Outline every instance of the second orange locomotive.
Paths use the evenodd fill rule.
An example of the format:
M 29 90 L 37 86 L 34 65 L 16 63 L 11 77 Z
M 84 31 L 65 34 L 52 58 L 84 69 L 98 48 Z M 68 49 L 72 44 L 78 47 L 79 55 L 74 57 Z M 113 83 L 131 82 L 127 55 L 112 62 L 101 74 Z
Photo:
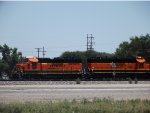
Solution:
M 125 78 L 123 77 L 140 78 L 149 78 L 150 76 L 150 64 L 146 62 L 146 60 L 145 59 L 141 57 L 136 57 L 138 58 L 124 58 L 120 59 L 116 58 L 106 59 L 108 58 L 91 58 L 87 60 L 87 72 L 90 77 L 101 78 L 113 78 L 118 77 Z

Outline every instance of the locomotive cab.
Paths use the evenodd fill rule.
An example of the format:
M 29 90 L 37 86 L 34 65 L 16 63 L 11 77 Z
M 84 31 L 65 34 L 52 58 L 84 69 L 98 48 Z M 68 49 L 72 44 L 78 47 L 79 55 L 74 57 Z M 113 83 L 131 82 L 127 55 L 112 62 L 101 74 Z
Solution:
M 17 78 L 21 78 L 23 75 L 24 73 L 25 75 L 26 71 L 35 70 L 37 70 L 38 60 L 39 59 L 33 58 L 27 58 L 23 60 L 23 62 L 16 64 L 16 68 L 14 74 L 14 76 L 12 77 Z
M 144 65 L 146 61 L 144 58 L 140 57 L 138 57 L 137 59 L 136 57 L 137 65 L 137 69 L 141 69 L 144 68 Z
M 35 70 L 37 69 L 38 61 L 38 59 L 34 58 L 29 58 L 28 60 L 28 64 L 30 68 L 30 69 Z

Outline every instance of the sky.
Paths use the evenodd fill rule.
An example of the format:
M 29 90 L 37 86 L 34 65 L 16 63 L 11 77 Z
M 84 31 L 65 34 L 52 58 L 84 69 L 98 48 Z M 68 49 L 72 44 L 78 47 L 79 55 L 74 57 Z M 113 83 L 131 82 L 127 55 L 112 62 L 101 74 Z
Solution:
M 43 2 L 41 1 L 24 1 L 8 2 L 4 1 L 0 3 L 0 45 L 6 44 L 11 47 L 14 48 L 14 47 L 18 48 L 18 51 L 22 52 L 23 56 L 37 56 L 37 50 L 34 48 L 40 48 L 44 47 L 47 52 L 45 57 L 59 57 L 63 52 L 68 51 L 86 51 L 86 40 L 87 34 L 93 34 L 94 38 L 95 45 L 93 46 L 95 51 L 113 53 L 123 41 L 129 41 L 132 36 L 138 36 L 145 35 L 148 33 L 150 34 L 150 1 L 142 2 L 143 1 L 133 2 L 128 1 L 124 2 L 120 1 L 115 2 L 109 1 L 106 2 L 102 1 L 94 1 L 96 2 L 88 1 L 56 1 L 58 2 L 50 1 Z M 40 53 L 40 57 L 42 57 L 42 53 Z

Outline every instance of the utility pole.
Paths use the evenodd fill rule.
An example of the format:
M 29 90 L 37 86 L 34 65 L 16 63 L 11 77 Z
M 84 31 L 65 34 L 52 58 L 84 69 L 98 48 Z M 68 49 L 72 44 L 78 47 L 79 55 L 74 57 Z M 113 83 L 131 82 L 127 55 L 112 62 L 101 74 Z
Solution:
M 39 53 L 42 51 L 39 51 L 43 48 L 34 48 L 37 49 L 38 55 L 38 59 L 39 57 Z
M 90 36 L 88 33 L 87 35 L 87 51 L 92 50 L 94 50 L 93 46 L 94 42 L 93 41 L 94 38 L 91 33 Z
M 43 58 L 44 58 L 46 51 L 44 49 L 44 45 L 43 48 L 43 52 L 42 50 L 43 54 Z

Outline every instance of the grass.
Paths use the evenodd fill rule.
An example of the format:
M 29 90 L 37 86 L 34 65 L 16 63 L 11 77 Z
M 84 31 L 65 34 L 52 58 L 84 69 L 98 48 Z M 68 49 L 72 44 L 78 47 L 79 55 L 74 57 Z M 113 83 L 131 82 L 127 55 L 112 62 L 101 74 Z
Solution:
M 11 103 L 7 104 L 1 103 L 0 106 L 0 113 L 150 113 L 150 100 L 120 100 L 116 101 L 111 99 L 96 99 L 96 98 L 92 101 L 88 101 L 87 99 L 83 99 L 83 100 L 79 102 L 75 100 L 75 99 L 70 102 L 66 100 L 65 100 L 62 102 L 54 102 L 56 103 L 48 102 L 39 102 L 33 103 L 29 102 L 23 103 Z

